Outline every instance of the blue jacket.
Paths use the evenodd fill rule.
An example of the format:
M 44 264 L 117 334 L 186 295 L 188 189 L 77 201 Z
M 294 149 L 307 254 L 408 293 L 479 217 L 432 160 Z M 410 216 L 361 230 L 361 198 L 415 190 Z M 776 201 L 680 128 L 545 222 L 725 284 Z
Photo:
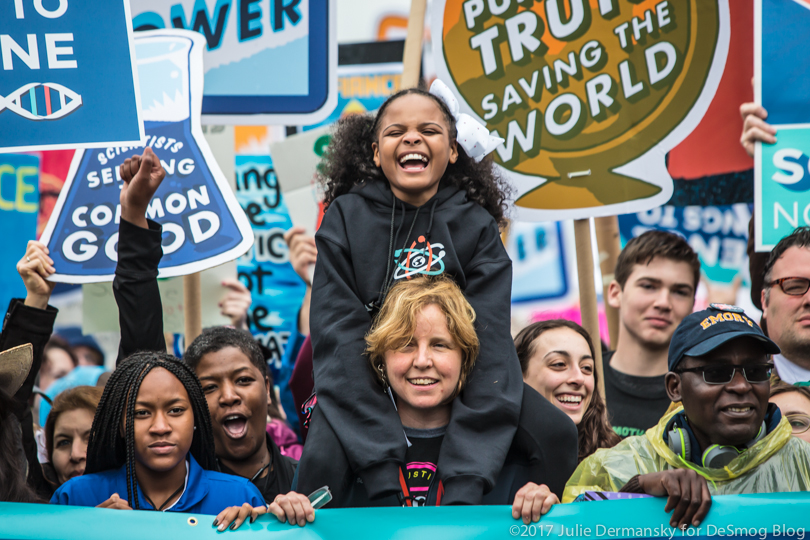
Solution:
M 203 469 L 189 453 L 188 458 L 188 474 L 186 488 L 180 498 L 168 511 L 216 515 L 224 509 L 231 506 L 240 506 L 246 502 L 256 507 L 265 505 L 265 501 L 258 489 L 247 479 L 218 472 Z M 95 507 L 108 499 L 115 493 L 125 500 L 127 496 L 126 465 L 119 468 L 76 477 L 63 484 L 54 494 L 50 502 L 54 504 Z M 139 485 L 138 496 L 141 509 L 153 509 L 152 505 L 147 502 Z M 134 506 L 130 500 L 130 506 Z

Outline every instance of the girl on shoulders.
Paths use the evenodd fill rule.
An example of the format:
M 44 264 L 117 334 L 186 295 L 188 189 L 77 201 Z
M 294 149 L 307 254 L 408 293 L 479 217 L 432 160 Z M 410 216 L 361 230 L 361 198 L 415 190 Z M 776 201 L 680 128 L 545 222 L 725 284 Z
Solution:
M 345 495 L 333 487 L 343 485 L 346 478 L 335 476 L 344 466 L 335 466 L 338 459 L 364 481 L 372 499 L 400 492 L 399 471 L 404 462 L 407 446 L 395 408 L 385 395 L 371 390 L 376 384 L 366 365 L 364 337 L 394 283 L 421 275 L 448 275 L 457 283 L 480 318 L 477 329 L 481 353 L 468 386 L 450 415 L 439 458 L 446 504 L 481 504 L 483 493 L 493 486 L 518 424 L 522 390 L 521 378 L 510 332 L 511 262 L 499 237 L 508 189 L 496 173 L 491 161 L 482 159 L 501 142 L 469 116 L 458 113 L 458 104 L 448 88 L 437 81 L 430 92 L 409 88 L 390 97 L 374 116 L 356 115 L 341 120 L 329 146 L 322 174 L 326 212 L 316 237 L 318 257 L 313 284 L 310 321 L 317 406 L 313 409 L 308 438 L 299 468 L 298 490 L 305 493 L 327 484 L 334 488 L 334 506 L 341 506 Z

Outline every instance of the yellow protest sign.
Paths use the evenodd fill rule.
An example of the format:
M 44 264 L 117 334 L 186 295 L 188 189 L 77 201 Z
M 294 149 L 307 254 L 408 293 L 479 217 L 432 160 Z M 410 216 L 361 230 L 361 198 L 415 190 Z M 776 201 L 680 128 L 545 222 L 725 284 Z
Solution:
M 729 31 L 728 0 L 439 0 L 434 5 L 432 34 L 439 77 L 458 93 L 468 112 L 485 122 L 489 129 L 505 139 L 493 156 L 516 186 L 518 218 L 542 220 L 576 218 L 642 211 L 665 203 L 672 195 L 672 180 L 665 167 L 665 154 L 688 135 L 703 115 L 717 88 L 728 51 Z

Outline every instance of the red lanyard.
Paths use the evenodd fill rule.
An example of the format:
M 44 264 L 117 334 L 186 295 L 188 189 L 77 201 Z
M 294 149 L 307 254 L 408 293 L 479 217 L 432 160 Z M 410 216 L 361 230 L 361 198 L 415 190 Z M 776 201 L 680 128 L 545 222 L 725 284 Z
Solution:
M 401 467 L 399 473 L 399 478 L 405 505 L 409 507 L 413 506 L 412 499 Z M 441 480 L 439 480 L 437 495 L 436 506 L 440 506 L 442 497 L 444 492 L 443 484 Z

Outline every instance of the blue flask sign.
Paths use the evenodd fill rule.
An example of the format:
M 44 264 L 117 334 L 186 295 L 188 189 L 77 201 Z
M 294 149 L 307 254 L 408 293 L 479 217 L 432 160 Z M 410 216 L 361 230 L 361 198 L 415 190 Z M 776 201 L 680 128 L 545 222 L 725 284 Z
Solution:
M 196 272 L 237 258 L 252 246 L 254 239 L 249 222 L 205 141 L 199 122 L 203 92 L 202 59 L 205 40 L 199 33 L 177 30 L 136 33 L 135 47 L 146 135 L 140 147 L 115 147 L 77 152 L 71 164 L 70 172 L 42 238 L 48 247 L 56 269 L 53 280 L 72 283 L 87 283 L 112 280 L 117 262 L 117 244 L 120 219 L 120 191 L 122 184 L 118 166 L 144 146 L 151 146 L 166 171 L 166 177 L 149 205 L 147 216 L 163 226 L 163 256 L 160 266 L 160 277 L 172 277 Z

